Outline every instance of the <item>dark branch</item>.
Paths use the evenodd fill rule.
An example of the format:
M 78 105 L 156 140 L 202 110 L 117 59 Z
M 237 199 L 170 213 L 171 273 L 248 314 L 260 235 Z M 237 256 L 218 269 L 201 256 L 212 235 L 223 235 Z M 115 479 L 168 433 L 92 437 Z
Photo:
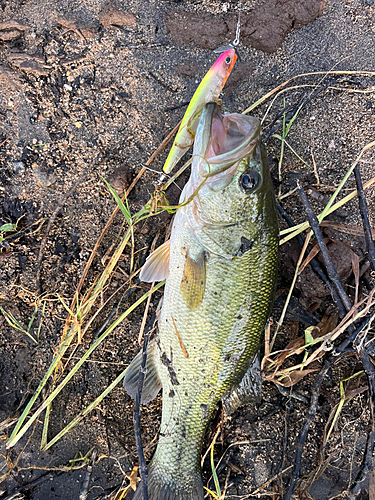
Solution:
M 357 187 L 358 196 L 359 200 L 359 206 L 363 224 L 365 238 L 366 250 L 369 262 L 372 270 L 375 271 L 375 248 L 374 243 L 372 237 L 371 229 L 369 221 L 368 212 L 368 208 L 364 191 L 361 177 L 359 167 L 357 164 L 354 171 Z
M 312 393 L 310 405 L 305 421 L 304 425 L 300 433 L 296 450 L 293 474 L 286 493 L 282 500 L 290 500 L 298 481 L 300 473 L 303 448 L 311 425 L 315 417 L 322 383 L 328 371 L 335 362 L 348 352 L 354 352 L 349 348 L 347 347 L 367 325 L 374 316 L 374 314 L 367 317 L 358 328 L 351 333 L 349 337 L 342 342 L 333 352 L 332 354 L 325 362 L 322 369 L 316 379 L 312 389 Z
M 142 351 L 142 362 L 139 376 L 138 389 L 136 396 L 133 419 L 135 433 L 137 452 L 139 460 L 139 467 L 141 482 L 143 500 L 148 500 L 147 473 L 147 468 L 143 451 L 140 427 L 140 408 L 144 379 L 146 371 L 147 351 L 150 333 L 156 321 L 156 313 L 154 313 L 144 332 L 144 341 Z
M 322 267 L 317 259 L 313 258 L 310 262 L 310 264 L 313 270 L 322 280 L 329 290 L 336 305 L 338 310 L 339 316 L 341 319 L 345 317 L 346 313 L 345 307 L 335 289 L 324 272 Z M 278 210 L 289 226 L 289 227 L 293 227 L 295 224 L 286 212 L 281 206 L 278 202 L 276 202 Z M 300 234 L 297 235 L 297 240 L 302 249 L 304 245 L 304 242 Z M 309 255 L 310 251 L 306 248 L 305 254 L 306 258 Z
M 352 307 L 351 302 L 341 283 L 339 276 L 332 262 L 321 232 L 319 226 L 319 222 L 302 187 L 297 180 L 297 186 L 299 195 L 307 216 L 310 226 L 313 231 L 321 252 L 329 278 L 335 287 L 342 302 L 347 312 L 349 312 Z
M 295 106 L 290 112 L 285 115 L 285 122 L 291 119 L 296 113 L 310 102 L 314 98 L 321 92 L 327 88 L 332 82 L 332 79 L 326 79 L 321 86 L 317 88 L 314 92 L 311 93 L 309 97 L 305 99 L 302 103 Z M 274 125 L 277 120 L 282 118 L 286 111 L 285 107 L 276 117 L 272 123 L 271 122 L 270 130 L 262 135 L 262 140 L 265 141 L 281 127 L 283 126 L 284 120 L 281 120 L 278 124 Z
M 372 431 L 368 436 L 366 447 L 366 451 L 363 465 L 362 470 L 357 480 L 354 485 L 351 489 L 348 498 L 350 500 L 354 500 L 361 493 L 362 487 L 368 476 L 371 472 L 373 468 L 372 459 L 374 447 L 375 435 L 375 431 Z
M 84 481 L 82 485 L 81 492 L 80 490 L 79 500 L 85 500 L 87 499 L 90 481 L 92 475 L 93 469 L 97 455 L 98 451 L 95 447 L 92 452 L 90 461 L 88 465 L 87 470 Z

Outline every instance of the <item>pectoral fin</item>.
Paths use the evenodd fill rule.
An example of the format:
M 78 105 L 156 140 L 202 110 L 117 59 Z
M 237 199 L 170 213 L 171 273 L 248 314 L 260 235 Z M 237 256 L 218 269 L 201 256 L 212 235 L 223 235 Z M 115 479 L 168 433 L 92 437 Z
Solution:
M 146 371 L 142 393 L 141 403 L 145 404 L 154 399 L 158 393 L 162 386 L 155 361 L 157 354 L 157 346 L 155 341 L 151 341 L 148 347 L 146 366 Z M 128 393 L 134 400 L 138 391 L 138 387 L 139 375 L 142 362 L 142 350 L 135 357 L 129 366 L 129 367 L 124 378 L 123 385 L 127 393 Z
M 251 363 L 247 371 L 238 385 L 228 394 L 222 398 L 225 411 L 228 415 L 232 413 L 237 409 L 242 406 L 249 403 L 259 403 L 261 399 L 261 392 L 262 378 L 260 366 L 259 353 L 257 353 Z
M 170 239 L 154 251 L 147 259 L 144 265 L 141 270 L 139 277 L 140 281 L 149 282 L 156 282 L 164 280 L 169 274 L 170 246 Z
M 197 259 L 193 259 L 187 253 L 182 279 L 180 285 L 180 289 L 181 295 L 189 309 L 192 311 L 196 310 L 202 302 L 204 294 L 206 279 L 206 269 L 205 256 L 204 252 L 201 252 Z

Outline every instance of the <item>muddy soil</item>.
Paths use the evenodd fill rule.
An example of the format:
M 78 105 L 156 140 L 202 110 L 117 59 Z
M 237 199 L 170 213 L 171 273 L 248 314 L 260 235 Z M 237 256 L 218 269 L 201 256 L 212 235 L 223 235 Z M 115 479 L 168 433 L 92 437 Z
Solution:
M 86 456 L 90 457 L 93 447 L 98 451 L 87 499 L 114 498 L 118 487 L 129 484 L 128 477 L 137 463 L 133 426 L 133 403 L 118 385 L 89 415 L 47 451 L 40 451 L 43 419 L 38 420 L 12 450 L 4 447 L 17 418 L 37 388 L 59 347 L 67 313 L 64 305 L 70 304 L 89 256 L 116 205 L 102 178 L 106 179 L 120 195 L 128 187 L 148 159 L 180 119 L 200 80 L 218 56 L 211 49 L 233 42 L 239 11 L 241 15 L 240 57 L 222 95 L 224 109 L 239 113 L 283 82 L 305 73 L 290 83 L 291 89 L 257 106 L 252 113 L 262 120 L 265 134 L 282 111 L 297 106 L 319 87 L 321 91 L 301 109 L 286 139 L 298 157 L 286 146 L 279 180 L 280 141 L 273 136 L 266 141 L 275 188 L 285 209 L 297 224 L 306 219 L 300 203 L 293 190 L 295 179 L 329 198 L 363 147 L 375 138 L 375 74 L 365 73 L 375 70 L 375 4 L 373 0 L 311 0 L 188 1 L 19 0 L 0 0 L 0 225 L 17 223 L 17 233 L 6 233 L 0 253 L 0 306 L 26 329 L 34 317 L 28 333 L 12 327 L 0 314 L 0 430 L 0 498 L 24 498 L 35 500 L 79 498 L 87 468 Z M 261 405 L 248 405 L 226 418 L 219 411 L 204 440 L 206 449 L 221 418 L 223 429 L 215 449 L 218 458 L 226 451 L 226 464 L 219 476 L 222 488 L 228 478 L 226 498 L 282 498 L 292 471 L 297 437 L 305 418 L 316 372 L 307 375 L 295 387 L 299 400 L 279 391 L 273 382 L 264 383 Z M 322 387 L 318 411 L 304 448 L 300 486 L 293 498 L 345 498 L 360 469 L 371 423 L 367 389 L 359 393 L 344 406 L 326 450 L 320 449 L 329 414 L 340 399 L 339 381 L 361 370 L 361 362 L 353 356 L 335 365 Z M 125 320 L 98 347 L 53 403 L 47 439 L 51 439 L 107 388 L 138 352 L 138 335 L 144 312 L 140 307 Z M 149 288 L 138 283 L 131 296 L 126 295 L 131 255 L 128 247 L 99 302 L 109 301 L 81 340 L 64 358 L 65 369 L 69 369 L 98 337 L 98 330 L 112 310 L 115 319 Z M 351 251 L 365 264 L 365 242 L 360 230 L 337 231 L 337 226 L 325 228 L 325 235 L 335 241 L 331 250 L 343 281 L 352 286 Z M 308 266 L 296 282 L 296 303 L 319 318 L 333 304 L 329 293 Z M 82 289 L 86 292 L 107 263 L 123 230 L 124 218 L 118 212 L 99 247 Z M 130 192 L 129 205 L 133 214 L 150 200 L 168 149 L 158 155 Z M 166 213 L 139 226 L 135 234 L 136 268 L 153 240 L 163 242 L 172 216 Z M 142 410 L 142 433 L 147 461 L 154 451 L 160 421 L 161 395 Z M 299 249 L 294 242 L 281 246 L 279 290 L 290 286 Z M 340 224 L 362 227 L 357 204 L 355 200 L 329 219 Z M 281 349 L 305 326 L 288 317 L 275 347 Z M 375 152 L 371 148 L 359 162 L 364 183 L 375 176 Z M 48 221 L 61 200 L 81 175 L 78 186 L 65 200 L 49 231 L 39 266 L 38 257 Z M 167 192 L 168 201 L 174 205 L 187 178 L 184 173 Z M 366 191 L 371 225 L 375 227 L 373 186 Z M 319 197 L 309 194 L 316 212 L 324 208 Z M 162 292 L 156 292 L 148 313 L 154 313 Z M 358 498 L 369 498 L 370 483 L 366 481 Z M 204 481 L 210 478 L 209 460 L 204 461 Z M 356 184 L 351 176 L 344 189 L 344 195 Z M 339 74 L 324 75 L 331 70 L 347 72 Z M 363 377 L 358 386 L 368 384 Z M 272 315 L 278 319 L 277 306 Z

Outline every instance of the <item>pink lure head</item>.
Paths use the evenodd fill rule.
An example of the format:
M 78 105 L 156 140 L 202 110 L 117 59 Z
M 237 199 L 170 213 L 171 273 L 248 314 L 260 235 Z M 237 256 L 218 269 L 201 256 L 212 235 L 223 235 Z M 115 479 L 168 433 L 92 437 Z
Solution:
M 236 60 L 237 56 L 234 49 L 229 49 L 221 54 L 217 60 L 212 66 L 210 70 L 219 74 L 222 79 L 223 85 L 224 86 L 232 70 Z

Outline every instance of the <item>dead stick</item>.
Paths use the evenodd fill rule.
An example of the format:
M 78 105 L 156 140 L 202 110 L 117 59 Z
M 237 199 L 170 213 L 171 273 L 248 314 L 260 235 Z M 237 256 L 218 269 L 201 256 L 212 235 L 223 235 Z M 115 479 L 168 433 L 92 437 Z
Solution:
M 372 459 L 374 447 L 375 437 L 375 431 L 373 431 L 368 434 L 368 437 L 366 447 L 366 451 L 364 459 L 363 467 L 359 476 L 354 485 L 350 490 L 348 500 L 353 500 L 361 493 L 362 487 L 368 475 L 373 469 Z
M 271 125 L 270 130 L 263 135 L 262 139 L 265 143 L 271 136 L 274 133 L 288 120 L 289 120 L 315 97 L 322 91 L 326 89 L 330 82 L 327 78 L 320 87 L 316 89 L 313 93 L 300 104 L 294 107 L 279 123 L 275 125 L 275 122 L 280 118 L 284 116 L 286 109 L 284 108 L 274 120 Z
M 352 306 L 351 302 L 341 283 L 338 273 L 333 264 L 319 227 L 319 221 L 314 213 L 307 197 L 299 181 L 297 181 L 297 186 L 298 192 L 311 228 L 313 231 L 323 257 L 328 276 L 337 290 L 339 296 L 348 313 L 351 310 Z
M 354 171 L 357 187 L 357 191 L 359 202 L 359 206 L 362 219 L 365 238 L 366 250 L 369 262 L 372 270 L 375 271 L 375 248 L 372 236 L 371 228 L 369 222 L 368 212 L 368 208 L 364 191 L 361 177 L 359 167 L 360 166 L 356 165 Z
M 288 489 L 282 500 L 290 500 L 298 481 L 300 473 L 303 449 L 310 427 L 315 418 L 316 415 L 321 386 L 324 379 L 332 365 L 344 355 L 346 351 L 337 356 L 332 356 L 328 359 L 325 362 L 322 369 L 316 379 L 312 388 L 312 395 L 310 405 L 304 424 L 300 433 L 296 449 L 294 468 L 292 478 L 289 484 Z
M 57 470 L 55 471 L 51 471 L 43 474 L 38 478 L 22 486 L 16 491 L 12 494 L 4 498 L 3 500 L 20 500 L 24 498 L 23 493 L 47 481 L 52 481 L 55 477 L 63 474 L 68 471 Z
M 316 258 L 313 258 L 310 263 L 311 266 L 314 272 L 319 276 L 330 291 L 333 299 L 337 306 L 340 318 L 344 318 L 346 315 L 346 311 L 344 306 L 341 300 L 332 284 L 327 277 L 322 268 L 319 262 Z M 293 227 L 295 224 L 280 204 L 276 201 L 278 211 L 282 216 L 290 227 Z M 304 242 L 301 235 L 297 235 L 297 241 L 303 249 Z M 305 254 L 307 257 L 310 252 L 307 248 Z
M 40 296 L 42 291 L 40 280 L 41 263 L 43 258 L 44 252 L 46 246 L 49 233 L 53 223 L 61 209 L 69 197 L 75 190 L 78 185 L 83 181 L 96 163 L 100 155 L 99 153 L 97 156 L 85 170 L 69 190 L 60 200 L 58 204 L 48 221 L 45 233 L 40 246 L 37 262 L 36 273 L 36 281 L 37 291 Z
M 80 500 L 85 500 L 87 499 L 90 481 L 92 475 L 93 469 L 97 455 L 98 451 L 95 447 L 92 452 L 91 458 L 87 468 L 87 470 L 83 484 L 80 492 L 79 499 Z
M 325 362 L 322 369 L 316 379 L 313 386 L 310 406 L 303 426 L 300 432 L 296 449 L 294 466 L 292 478 L 289 483 L 288 490 L 282 500 L 290 500 L 295 489 L 300 475 L 302 455 L 304 445 L 311 425 L 314 419 L 316 414 L 321 385 L 330 367 L 344 355 L 348 352 L 352 352 L 352 349 L 347 349 L 347 347 L 367 325 L 374 316 L 374 314 L 367 317 L 358 328 L 351 333 L 348 338 L 343 341 L 333 352 L 332 354 Z
M 358 352 L 360 356 L 365 372 L 368 378 L 369 385 L 370 401 L 370 406 L 372 421 L 372 431 L 375 431 L 374 413 L 375 413 L 374 409 L 375 403 L 375 369 L 373 364 L 368 354 L 363 345 L 360 345 Z

